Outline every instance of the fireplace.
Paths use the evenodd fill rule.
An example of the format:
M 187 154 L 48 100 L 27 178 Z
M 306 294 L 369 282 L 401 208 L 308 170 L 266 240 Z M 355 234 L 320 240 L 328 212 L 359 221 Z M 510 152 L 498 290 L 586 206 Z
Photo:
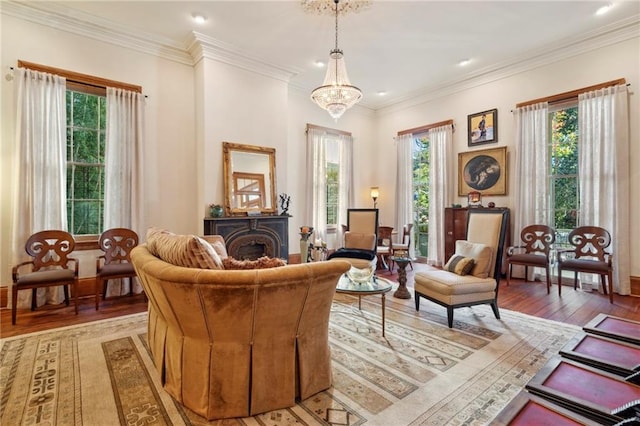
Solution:
M 255 216 L 250 217 L 205 218 L 204 223 L 204 235 L 220 235 L 224 237 L 228 254 L 238 260 L 254 260 L 262 256 L 277 257 L 288 261 L 288 216 Z

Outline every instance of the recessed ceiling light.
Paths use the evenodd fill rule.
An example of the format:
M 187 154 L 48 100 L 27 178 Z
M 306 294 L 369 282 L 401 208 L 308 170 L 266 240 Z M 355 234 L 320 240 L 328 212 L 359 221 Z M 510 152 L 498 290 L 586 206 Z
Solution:
M 464 59 L 462 60 L 458 63 L 460 67 L 461 66 L 465 66 L 470 64 L 471 60 L 469 59 Z
M 314 63 L 316 67 L 321 68 L 325 67 L 326 63 L 320 60 L 316 60 Z
M 203 24 L 207 21 L 207 17 L 202 14 L 197 13 L 193 13 L 192 16 L 194 21 L 199 24 Z
M 596 15 L 601 15 L 605 14 L 610 11 L 613 6 L 614 5 L 610 3 L 606 5 L 601 7 L 596 11 Z
M 388 93 L 385 91 L 379 91 L 376 93 L 380 96 L 384 96 Z

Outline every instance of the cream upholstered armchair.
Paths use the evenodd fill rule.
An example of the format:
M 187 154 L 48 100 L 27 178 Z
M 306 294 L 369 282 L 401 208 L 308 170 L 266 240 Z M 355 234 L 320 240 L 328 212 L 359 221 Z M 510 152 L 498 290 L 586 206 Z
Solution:
M 328 260 L 338 259 L 347 261 L 357 268 L 364 268 L 371 267 L 375 270 L 377 262 L 378 218 L 378 209 L 348 209 L 347 224 L 347 231 L 344 232 L 344 246 L 340 248 L 328 256 Z
M 506 232 L 509 221 L 509 210 L 486 209 L 478 208 L 469 210 L 467 224 L 467 240 L 456 241 L 456 250 L 443 269 L 423 272 L 415 272 L 415 305 L 418 312 L 421 297 L 429 300 L 447 308 L 447 316 L 449 329 L 453 327 L 453 309 L 481 304 L 489 304 L 498 320 L 500 318 L 497 300 L 503 252 Z

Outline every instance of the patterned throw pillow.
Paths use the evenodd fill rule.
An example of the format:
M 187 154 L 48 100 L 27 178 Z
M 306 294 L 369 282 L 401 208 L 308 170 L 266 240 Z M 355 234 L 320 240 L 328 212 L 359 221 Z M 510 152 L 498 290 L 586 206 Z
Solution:
M 271 268 L 285 266 L 286 262 L 282 259 L 278 258 L 273 258 L 266 256 L 261 257 L 255 260 L 237 260 L 230 256 L 222 260 L 223 265 L 224 269 L 231 270 L 243 270 L 258 269 Z
M 469 274 L 473 268 L 475 262 L 473 258 L 465 257 L 460 255 L 454 254 L 449 260 L 444 267 L 444 270 L 463 276 Z
M 223 269 L 222 261 L 211 245 L 200 237 L 193 235 L 178 235 L 165 230 L 154 228 L 150 228 L 147 233 L 147 249 L 154 255 L 166 262 L 178 266 L 191 268 L 214 269 Z

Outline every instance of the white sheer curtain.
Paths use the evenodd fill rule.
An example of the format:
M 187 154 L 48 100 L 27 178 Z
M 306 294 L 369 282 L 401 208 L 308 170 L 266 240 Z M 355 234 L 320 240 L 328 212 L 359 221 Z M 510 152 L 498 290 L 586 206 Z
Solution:
M 452 137 L 453 131 L 452 124 L 429 129 L 430 159 L 430 185 L 429 210 L 428 264 L 442 266 L 448 259 L 444 259 L 444 208 L 451 204 L 454 190 L 452 172 L 453 168 L 452 147 Z
M 336 242 L 336 246 L 340 246 L 342 239 L 341 224 L 347 224 L 347 210 L 352 203 L 352 193 L 351 188 L 353 180 L 352 162 L 353 142 L 352 136 L 344 134 L 335 134 L 313 127 L 307 127 L 307 188 L 313 188 L 307 192 L 306 205 L 306 210 L 315 232 L 315 238 L 320 238 L 324 241 L 329 241 L 327 237 L 327 191 L 326 166 L 328 157 L 336 158 L 339 164 L 338 182 L 339 188 L 338 194 Z M 337 149 L 337 152 L 328 153 L 328 149 Z
M 336 246 L 342 245 L 343 237 L 341 224 L 347 224 L 347 209 L 353 205 L 353 193 L 352 189 L 353 175 L 353 136 L 343 134 L 339 136 L 340 149 L 339 154 L 339 184 L 338 215 L 336 233 Z
M 548 120 L 549 108 L 547 102 L 516 108 L 516 146 L 514 176 L 517 176 L 516 202 L 514 216 L 514 234 L 512 238 L 513 245 L 520 245 L 520 232 L 525 226 L 536 224 L 553 225 L 550 216 L 549 196 L 550 192 L 548 174 L 549 160 L 548 137 Z M 530 268 L 530 279 L 533 279 L 533 268 Z M 516 271 L 524 270 L 524 268 L 516 266 Z
M 579 137 L 579 166 L 580 208 L 579 225 L 588 225 L 599 226 L 608 230 L 612 236 L 613 268 L 613 289 L 622 295 L 630 295 L 630 251 L 629 182 L 629 126 L 627 90 L 625 84 L 586 93 L 579 95 L 578 115 Z
M 413 134 L 403 134 L 395 138 L 397 157 L 396 192 L 395 201 L 396 210 L 395 229 L 398 230 L 398 239 L 402 238 L 402 231 L 404 225 L 414 222 L 413 198 Z M 410 250 L 410 257 L 415 257 L 415 243 L 414 238 L 412 238 Z
M 516 109 L 516 147 L 514 176 L 517 176 L 516 203 L 514 223 L 515 234 L 513 239 L 516 243 L 521 230 L 526 226 L 534 224 L 541 224 L 550 225 L 549 186 L 548 172 L 549 162 L 548 135 L 548 103 L 545 102 Z
M 33 233 L 49 229 L 67 230 L 66 189 L 66 78 L 50 74 L 17 67 L 15 74 L 17 97 L 16 128 L 16 143 L 18 156 L 14 179 L 18 184 L 12 196 L 13 202 L 13 265 L 26 260 L 25 247 L 26 240 Z M 37 306 L 47 303 L 60 304 L 64 299 L 62 287 L 37 289 Z M 23 291 L 19 293 L 18 306 L 23 307 L 31 306 L 31 291 Z
M 327 192 L 326 169 L 326 156 L 327 134 L 325 130 L 309 127 L 307 133 L 307 188 L 312 188 L 307 193 L 307 211 L 310 216 L 311 221 L 310 225 L 313 226 L 315 233 L 315 238 L 320 238 L 324 241 L 327 241 L 326 228 L 326 202 Z
M 105 176 L 104 229 L 116 227 L 123 227 L 133 229 L 143 239 L 145 234 L 145 215 L 143 199 L 143 184 L 144 96 L 140 93 L 114 88 L 107 88 L 107 124 L 106 131 Z M 120 285 L 116 285 L 116 280 L 111 280 L 106 297 L 128 293 L 128 280 L 118 280 Z M 139 284 L 134 281 L 134 291 L 139 293 L 142 289 Z

